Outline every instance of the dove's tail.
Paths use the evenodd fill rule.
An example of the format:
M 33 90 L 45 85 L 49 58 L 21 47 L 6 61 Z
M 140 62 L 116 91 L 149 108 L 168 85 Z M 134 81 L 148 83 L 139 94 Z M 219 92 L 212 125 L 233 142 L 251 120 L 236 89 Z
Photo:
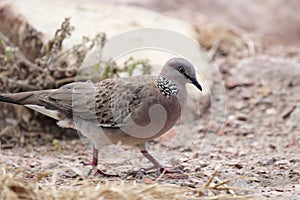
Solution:
M 43 91 L 39 91 L 25 92 L 10 94 L 0 94 L 0 101 L 19 105 L 23 105 L 29 108 L 48 116 L 58 120 L 60 119 L 60 117 L 57 111 L 51 109 L 45 108 L 51 106 L 49 105 L 42 100 L 44 96 L 47 96 L 49 91 L 45 90 Z
M 25 105 L 30 104 L 37 105 L 41 104 L 40 100 L 37 98 L 36 93 L 38 93 L 34 91 L 32 92 L 26 92 L 11 94 L 0 94 L 0 101 L 4 102 L 13 103 L 11 104 Z

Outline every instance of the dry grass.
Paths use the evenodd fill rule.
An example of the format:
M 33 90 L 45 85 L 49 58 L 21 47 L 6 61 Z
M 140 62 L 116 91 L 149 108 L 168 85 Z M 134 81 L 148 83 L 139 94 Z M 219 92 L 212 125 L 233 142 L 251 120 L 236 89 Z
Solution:
M 160 184 L 158 180 L 164 176 L 160 176 L 157 180 L 150 184 L 144 184 L 117 179 L 113 180 L 104 179 L 92 177 L 78 178 L 65 178 L 62 176 L 55 176 L 49 173 L 44 173 L 34 178 L 29 179 L 24 177 L 23 170 L 19 169 L 15 170 L 14 172 L 8 173 L 5 168 L 2 168 L 0 183 L 0 199 L 6 200 L 11 199 L 96 199 L 128 199 L 132 200 L 155 199 L 219 199 L 223 200 L 228 199 L 245 199 L 254 198 L 254 195 L 248 195 L 247 193 L 252 192 L 245 188 L 231 187 L 225 185 L 237 179 L 250 179 L 246 177 L 239 177 L 222 181 L 217 181 L 217 170 L 213 173 L 205 185 L 196 188 L 192 188 L 187 186 L 182 186 L 171 184 Z M 236 194 L 236 192 L 244 191 L 246 194 Z
M 258 39 L 258 36 L 252 35 L 236 27 L 231 26 L 227 24 L 216 23 L 205 18 L 204 19 L 200 18 L 196 18 L 195 24 L 194 25 L 195 29 L 198 33 L 198 41 L 201 46 L 208 51 L 208 53 L 212 60 L 216 57 L 221 56 L 225 56 L 229 59 L 236 58 L 238 59 L 245 58 L 256 55 L 260 49 L 260 43 Z

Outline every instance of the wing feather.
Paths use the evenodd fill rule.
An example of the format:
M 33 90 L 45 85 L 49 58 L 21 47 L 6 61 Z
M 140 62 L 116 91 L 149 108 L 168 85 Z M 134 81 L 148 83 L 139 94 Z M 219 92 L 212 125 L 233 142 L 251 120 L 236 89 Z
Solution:
M 99 126 L 108 127 L 119 127 L 124 125 L 131 114 L 141 107 L 143 98 L 147 98 L 145 91 L 146 90 L 153 86 L 153 77 L 149 76 L 142 76 L 138 81 L 135 77 L 122 79 L 107 79 L 95 84 L 91 82 L 79 82 L 73 83 L 63 86 L 47 95 L 43 95 L 39 97 L 47 106 L 58 110 L 62 113 L 70 117 L 78 117 L 87 120 L 96 120 Z

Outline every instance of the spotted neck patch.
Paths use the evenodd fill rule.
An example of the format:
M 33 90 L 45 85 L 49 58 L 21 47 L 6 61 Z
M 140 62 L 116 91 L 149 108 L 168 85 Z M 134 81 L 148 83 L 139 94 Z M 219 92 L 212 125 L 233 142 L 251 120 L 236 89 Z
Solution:
M 158 76 L 155 80 L 156 85 L 160 92 L 166 96 L 169 97 L 172 95 L 176 95 L 178 92 L 177 86 L 170 80 L 162 76 Z

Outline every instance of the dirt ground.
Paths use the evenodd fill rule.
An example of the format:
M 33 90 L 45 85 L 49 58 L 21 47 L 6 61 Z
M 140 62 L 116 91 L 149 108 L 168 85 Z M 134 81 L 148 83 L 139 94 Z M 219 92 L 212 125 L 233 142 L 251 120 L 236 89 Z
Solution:
M 173 174 L 164 174 L 160 177 L 155 173 L 146 174 L 141 171 L 128 175 L 128 171 L 141 169 L 148 166 L 148 162 L 142 157 L 136 148 L 130 147 L 108 147 L 100 150 L 100 168 L 112 173 L 117 173 L 121 177 L 95 177 L 87 174 L 91 166 L 83 166 L 83 162 L 90 161 L 91 153 L 76 136 L 56 134 L 52 135 L 40 133 L 32 136 L 32 142 L 17 146 L 1 146 L 0 165 L 2 171 L 0 177 L 0 197 L 4 199 L 26 198 L 31 199 L 87 199 L 96 199 L 102 197 L 106 199 L 236 199 L 240 198 L 259 199 L 279 199 L 296 200 L 300 198 L 300 48 L 296 46 L 291 46 L 279 40 L 270 41 L 262 37 L 255 36 L 253 40 L 255 47 L 255 52 L 249 53 L 246 57 L 240 54 L 239 46 L 228 37 L 224 37 L 216 47 L 213 57 L 212 62 L 217 65 L 224 82 L 226 106 L 226 122 L 217 119 L 222 119 L 224 96 L 218 97 L 218 93 L 223 88 L 216 83 L 212 90 L 212 98 L 223 98 L 216 100 L 217 104 L 208 108 L 197 121 L 199 128 L 190 146 L 186 147 L 184 143 L 184 138 L 175 144 L 169 146 L 169 141 L 173 136 L 174 131 L 156 140 L 151 143 L 151 150 L 169 166 L 180 169 L 183 173 Z M 214 46 L 203 42 L 203 38 L 199 36 L 199 42 L 205 47 Z M 200 36 L 203 31 L 198 23 L 194 22 Z M 229 28 L 222 33 L 234 35 L 234 31 Z M 186 19 L 186 15 L 178 10 L 178 16 Z M 211 119 L 211 113 L 217 113 L 214 119 Z M 212 176 L 213 182 L 208 184 Z

